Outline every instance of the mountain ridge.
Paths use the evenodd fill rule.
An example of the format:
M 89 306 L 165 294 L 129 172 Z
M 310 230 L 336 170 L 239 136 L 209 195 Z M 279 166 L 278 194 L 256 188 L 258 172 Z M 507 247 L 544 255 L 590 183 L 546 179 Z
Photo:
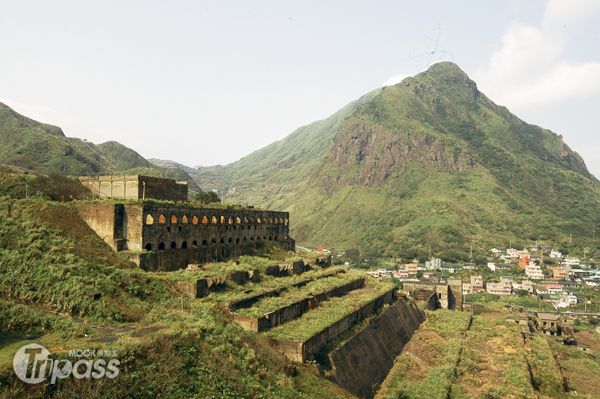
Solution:
M 479 91 L 475 82 L 454 63 L 440 63 L 419 74 L 378 90 L 321 121 L 304 126 L 283 139 L 230 164 L 218 167 L 199 168 L 198 179 L 205 187 L 226 190 L 228 199 L 291 211 L 293 236 L 306 245 L 325 245 L 343 249 L 364 246 L 380 252 L 411 254 L 423 253 L 430 245 L 444 251 L 463 252 L 472 244 L 482 247 L 537 238 L 560 241 L 568 231 L 583 236 L 586 229 L 599 223 L 597 212 L 600 202 L 598 180 L 588 171 L 582 158 L 565 144 L 562 137 L 548 130 L 524 122 L 504 107 L 496 104 Z

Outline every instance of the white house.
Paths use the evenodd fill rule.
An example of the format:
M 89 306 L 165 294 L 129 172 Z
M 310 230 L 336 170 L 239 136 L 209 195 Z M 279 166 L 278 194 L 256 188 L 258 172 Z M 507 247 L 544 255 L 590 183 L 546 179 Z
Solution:
M 425 264 L 425 268 L 428 270 L 437 270 L 441 269 L 442 261 L 440 258 L 436 258 L 432 257 L 430 261 L 426 261 Z
M 571 258 L 567 257 L 564 261 L 565 266 L 572 267 L 578 267 L 580 263 L 580 259 L 578 258 Z
M 562 255 L 563 256 L 561 252 L 556 250 L 552 249 L 550 253 L 550 257 L 553 258 L 558 259 L 562 259 Z
M 533 280 L 539 280 L 544 278 L 544 275 L 542 270 L 540 266 L 533 263 L 529 263 L 529 265 L 527 265 L 525 269 L 525 273 L 527 277 Z

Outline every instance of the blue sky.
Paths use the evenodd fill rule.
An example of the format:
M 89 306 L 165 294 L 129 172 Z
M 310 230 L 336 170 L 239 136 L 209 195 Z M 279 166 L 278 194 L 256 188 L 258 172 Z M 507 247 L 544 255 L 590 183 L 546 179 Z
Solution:
M 190 165 L 207 165 L 231 162 L 292 132 L 295 128 L 327 116 L 368 91 L 424 70 L 434 61 L 449 60 L 459 64 L 492 100 L 507 106 L 521 118 L 564 135 L 566 142 L 583 156 L 592 172 L 600 177 L 600 0 L 465 1 L 168 1 L 0 1 L 0 100 L 30 117 L 61 126 L 66 134 L 98 142 L 117 140 L 148 157 L 169 159 Z

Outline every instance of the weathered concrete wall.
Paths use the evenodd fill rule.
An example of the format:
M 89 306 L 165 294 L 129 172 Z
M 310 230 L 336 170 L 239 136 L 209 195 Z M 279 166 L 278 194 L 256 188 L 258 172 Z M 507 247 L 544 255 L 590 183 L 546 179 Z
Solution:
M 294 262 L 290 264 L 277 264 L 267 267 L 265 271 L 265 274 L 270 276 L 281 277 L 304 273 L 306 271 L 310 270 L 310 265 L 305 264 L 303 260 L 299 260 Z
M 138 178 L 138 198 L 151 198 L 163 200 L 184 201 L 188 201 L 188 186 L 187 182 L 161 178 L 140 175 Z
M 180 269 L 185 269 L 190 264 L 189 260 L 194 256 L 189 253 L 195 252 L 190 249 L 172 249 L 165 251 L 156 251 L 139 254 L 139 266 L 146 271 L 172 271 Z
M 142 244 L 143 212 L 141 207 L 133 205 L 124 205 L 124 210 L 123 229 L 124 233 L 123 236 L 126 241 L 125 246 L 126 249 L 136 251 L 142 251 L 143 249 Z
M 76 209 L 82 218 L 96 233 L 102 239 L 115 250 L 117 250 L 116 242 L 114 241 L 119 237 L 115 237 L 115 208 L 114 204 L 76 204 Z
M 151 199 L 182 201 L 186 201 L 188 197 L 188 187 L 187 182 L 180 182 L 170 179 L 138 175 L 131 175 L 129 176 L 83 176 L 79 178 L 80 182 L 85 186 L 89 188 L 93 194 L 99 197 L 103 197 L 133 199 Z
M 395 302 L 395 288 L 379 296 L 321 331 L 317 333 L 303 342 L 299 341 L 270 339 L 271 345 L 281 351 L 292 361 L 302 363 L 313 358 L 322 348 L 348 330 L 354 325 L 374 314 L 385 305 Z
M 403 283 L 403 291 L 416 300 L 421 300 L 426 301 L 428 305 L 433 306 L 434 302 L 430 297 L 430 292 L 435 293 L 437 297 L 435 300 L 435 305 L 434 309 L 440 308 L 454 310 L 462 310 L 463 308 L 462 280 L 458 279 L 449 279 L 447 284 L 443 283 L 436 284 L 424 282 L 412 283 Z
M 250 317 L 244 316 L 234 313 L 233 318 L 236 322 L 246 329 L 256 332 L 262 332 L 300 317 L 304 313 L 317 306 L 319 302 L 332 297 L 342 296 L 351 291 L 357 289 L 364 287 L 364 278 L 359 278 L 341 285 L 314 295 L 309 297 L 304 298 L 259 317 Z
M 408 303 L 403 299 L 399 299 L 396 303 L 392 305 L 367 326 L 329 354 L 329 361 L 332 368 L 332 375 L 331 379 L 354 395 L 365 398 L 370 398 L 374 395 L 373 388 L 382 382 L 393 365 L 395 359 L 401 352 L 404 346 L 411 338 L 414 332 L 426 318 L 423 313 L 414 302 Z
M 395 299 L 395 289 L 392 289 L 363 306 L 342 319 L 331 325 L 322 331 L 305 341 L 302 350 L 303 359 L 306 360 L 311 358 L 316 354 L 328 343 L 332 341 L 351 328 L 355 324 L 365 319 L 376 312 L 385 305 L 392 303 Z
M 289 214 L 285 212 L 184 207 L 169 206 L 92 203 L 94 204 L 77 204 L 80 215 L 114 250 L 143 251 L 136 258 L 136 262 L 146 271 L 167 271 L 185 268 L 191 263 L 202 263 L 224 260 L 249 253 L 268 242 L 273 243 L 287 250 L 295 250 L 295 241 L 289 237 Z M 289 266 L 291 274 L 308 270 L 302 261 Z

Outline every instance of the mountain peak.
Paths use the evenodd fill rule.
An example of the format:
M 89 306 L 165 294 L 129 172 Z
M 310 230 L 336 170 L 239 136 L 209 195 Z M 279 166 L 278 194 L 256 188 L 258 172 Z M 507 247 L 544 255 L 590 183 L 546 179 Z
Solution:
M 470 79 L 466 73 L 456 64 L 452 62 L 448 61 L 443 61 L 431 65 L 425 72 L 426 73 L 435 76 L 452 76 Z

